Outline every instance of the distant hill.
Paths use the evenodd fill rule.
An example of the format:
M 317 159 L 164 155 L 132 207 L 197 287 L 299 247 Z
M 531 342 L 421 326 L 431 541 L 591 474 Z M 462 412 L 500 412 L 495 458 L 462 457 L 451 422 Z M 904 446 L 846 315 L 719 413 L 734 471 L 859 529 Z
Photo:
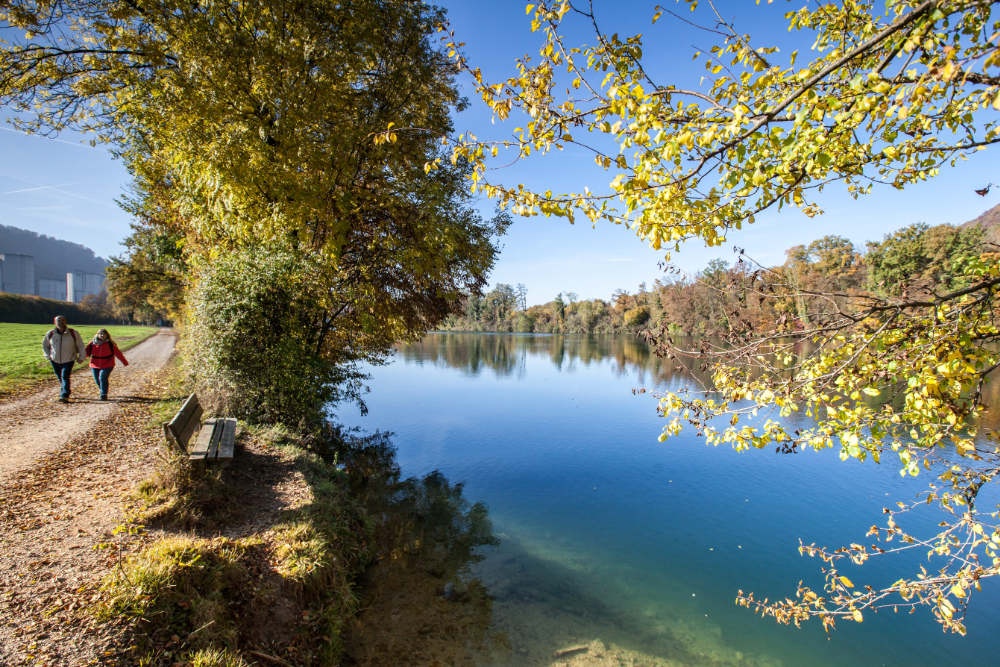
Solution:
M 82 245 L 58 239 L 31 231 L 0 224 L 0 254 L 7 253 L 29 255 L 34 258 L 36 279 L 65 279 L 67 271 L 77 271 L 102 275 L 108 263 L 105 259 L 99 257 L 90 249 Z
M 986 240 L 995 243 L 1000 244 L 1000 205 L 996 205 L 976 218 L 961 225 L 962 227 L 971 226 L 978 226 L 983 227 L 986 231 Z

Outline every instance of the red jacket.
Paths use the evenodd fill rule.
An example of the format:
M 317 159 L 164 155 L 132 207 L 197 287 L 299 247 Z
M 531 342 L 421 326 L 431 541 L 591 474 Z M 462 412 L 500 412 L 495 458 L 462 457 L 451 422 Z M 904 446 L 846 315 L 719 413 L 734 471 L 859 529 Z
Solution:
M 126 367 L 129 363 L 116 344 L 110 342 L 98 343 L 91 342 L 86 345 L 85 351 L 91 360 L 89 366 L 96 369 L 114 368 L 116 356 Z

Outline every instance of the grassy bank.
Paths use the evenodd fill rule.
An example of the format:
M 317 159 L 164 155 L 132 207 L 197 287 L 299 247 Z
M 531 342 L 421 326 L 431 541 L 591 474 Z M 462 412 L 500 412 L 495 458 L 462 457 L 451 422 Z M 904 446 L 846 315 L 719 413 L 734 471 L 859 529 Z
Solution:
M 266 486 L 243 489 L 231 470 L 209 470 L 196 475 L 184 460 L 166 462 L 160 475 L 143 483 L 134 496 L 135 505 L 126 531 L 155 531 L 160 537 L 126 560 L 103 583 L 104 598 L 96 611 L 103 620 L 129 626 L 133 651 L 127 662 L 143 665 L 239 666 L 253 664 L 336 665 L 342 652 L 345 627 L 355 615 L 357 604 L 353 586 L 370 559 L 362 530 L 358 530 L 358 512 L 346 494 L 347 485 L 338 482 L 338 470 L 303 452 L 289 435 L 278 430 L 244 432 L 242 459 L 252 459 L 237 467 L 254 466 L 253 478 L 265 474 L 268 467 L 302 480 L 309 493 L 300 505 L 274 512 L 248 495 L 255 491 L 268 497 Z
M 309 443 L 280 427 L 257 428 L 240 422 L 237 458 L 225 466 L 198 467 L 165 446 L 157 452 L 159 461 L 155 473 L 136 487 L 126 501 L 126 520 L 115 532 L 120 538 L 104 547 L 115 551 L 127 542 L 129 552 L 105 578 L 91 610 L 103 622 L 124 628 L 122 652 L 113 664 L 235 667 L 253 664 L 302 665 L 338 665 L 346 626 L 356 615 L 355 585 L 372 557 L 361 511 L 350 495 L 343 468 L 309 451 Z M 152 438 L 159 441 L 159 425 L 173 416 L 188 390 L 176 365 L 166 370 L 149 407 Z
M 466 505 L 460 488 L 436 473 L 421 480 L 401 479 L 393 446 L 387 436 L 343 434 L 333 428 L 304 436 L 279 426 L 253 427 L 241 422 L 236 457 L 227 467 L 192 468 L 186 459 L 173 455 L 163 457 L 157 473 L 133 491 L 127 520 L 118 533 L 146 535 L 143 548 L 128 555 L 105 579 L 94 610 L 103 621 L 126 628 L 128 651 L 120 664 L 237 667 L 254 664 L 297 665 L 355 665 L 469 663 L 466 654 L 486 643 L 490 601 L 482 589 L 464 580 L 476 546 L 493 542 L 484 507 Z M 179 398 L 152 403 L 151 430 L 178 410 Z M 178 376 L 163 393 L 179 397 L 187 393 Z
M 42 338 L 52 325 L 32 324 L 0 323 L 0 396 L 23 390 L 53 376 L 51 365 L 42 356 Z M 79 332 L 84 342 L 88 342 L 102 326 L 108 329 L 115 341 L 123 350 L 127 350 L 158 331 L 158 327 L 109 325 L 76 325 L 70 325 Z

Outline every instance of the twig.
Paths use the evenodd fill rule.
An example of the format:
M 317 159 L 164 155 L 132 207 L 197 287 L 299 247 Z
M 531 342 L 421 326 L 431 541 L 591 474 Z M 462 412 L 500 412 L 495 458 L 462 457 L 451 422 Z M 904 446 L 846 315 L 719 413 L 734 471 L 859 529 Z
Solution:
M 209 621 L 203 625 L 189 633 L 188 640 L 189 640 L 196 634 L 207 628 L 216 622 L 214 619 Z

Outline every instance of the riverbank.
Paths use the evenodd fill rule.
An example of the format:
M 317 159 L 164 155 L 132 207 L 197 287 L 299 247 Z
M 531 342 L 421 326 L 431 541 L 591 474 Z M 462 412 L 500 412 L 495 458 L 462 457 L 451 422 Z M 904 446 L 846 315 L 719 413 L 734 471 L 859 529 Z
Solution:
M 187 393 L 171 362 L 175 335 L 166 329 L 130 351 L 130 366 L 115 371 L 111 401 L 99 402 L 86 395 L 88 377 L 77 374 L 71 403 L 59 404 L 52 386 L 0 400 L 0 434 L 7 455 L 0 466 L 0 529 L 6 537 L 0 551 L 0 665 L 196 665 L 200 667 L 258 665 L 399 664 L 418 656 L 443 660 L 443 664 L 468 664 L 487 642 L 490 604 L 484 590 L 465 587 L 462 573 L 476 547 L 493 540 L 483 511 L 464 502 L 461 487 L 439 477 L 401 480 L 393 446 L 385 436 L 344 435 L 333 429 L 305 438 L 279 427 L 256 428 L 240 423 L 237 455 L 229 465 L 196 471 L 166 446 L 160 425 L 175 412 Z
M 175 336 L 166 330 L 132 350 L 130 367 L 116 371 L 111 401 L 97 402 L 86 397 L 85 377 L 79 377 L 71 404 L 58 404 L 50 386 L 0 403 L 0 437 L 5 454 L 0 472 L 0 528 L 6 537 L 0 552 L 0 663 L 7 665 L 172 664 L 283 664 L 316 664 L 340 650 L 339 633 L 354 613 L 351 585 L 367 556 L 350 538 L 357 524 L 342 484 L 329 483 L 332 469 L 294 445 L 287 433 L 243 430 L 238 458 L 227 468 L 195 474 L 166 448 L 159 425 L 184 396 L 169 366 Z

